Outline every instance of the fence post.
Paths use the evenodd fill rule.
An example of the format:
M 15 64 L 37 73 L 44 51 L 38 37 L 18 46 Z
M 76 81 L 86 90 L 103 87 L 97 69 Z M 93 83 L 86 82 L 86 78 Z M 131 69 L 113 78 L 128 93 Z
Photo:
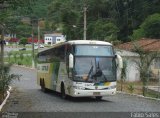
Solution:
M 158 82 L 159 80 L 158 85 L 158 99 L 160 96 L 160 74 L 158 69 Z

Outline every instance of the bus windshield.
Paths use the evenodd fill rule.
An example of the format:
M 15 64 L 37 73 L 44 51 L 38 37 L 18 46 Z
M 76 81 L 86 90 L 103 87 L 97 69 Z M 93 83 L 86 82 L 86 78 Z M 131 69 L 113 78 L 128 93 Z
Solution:
M 114 57 L 88 57 L 80 56 L 82 57 L 77 56 L 79 57 L 75 57 L 75 61 L 74 74 L 75 75 L 74 78 L 75 81 L 79 81 L 92 82 L 103 82 L 112 81 L 116 81 L 116 70 L 115 61 Z
M 113 56 L 113 51 L 112 46 L 107 45 L 109 46 L 103 45 L 76 45 L 75 48 L 75 55 L 80 56 Z

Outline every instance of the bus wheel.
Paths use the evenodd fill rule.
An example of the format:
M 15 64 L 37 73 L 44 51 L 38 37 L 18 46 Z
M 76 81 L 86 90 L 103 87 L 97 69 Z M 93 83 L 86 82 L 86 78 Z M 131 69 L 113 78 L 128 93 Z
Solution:
M 46 90 L 44 80 L 41 80 L 41 90 L 44 92 L 48 91 Z
M 98 101 L 102 99 L 102 96 L 96 96 L 96 100 L 98 100 Z
M 65 88 L 63 84 L 61 86 L 61 97 L 64 99 L 66 99 Z

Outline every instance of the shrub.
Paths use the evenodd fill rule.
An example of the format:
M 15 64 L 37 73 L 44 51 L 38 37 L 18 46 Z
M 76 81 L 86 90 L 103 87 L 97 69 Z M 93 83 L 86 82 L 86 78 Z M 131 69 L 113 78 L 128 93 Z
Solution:
M 18 63 L 18 65 L 22 65 L 22 61 L 18 61 L 17 65 Z
M 25 58 L 24 57 L 23 53 L 20 53 L 20 57 L 21 61 Z
M 4 97 L 6 92 L 8 88 L 8 87 L 14 78 L 15 79 L 19 79 L 20 75 L 12 74 L 10 74 L 10 66 L 12 65 L 5 65 L 3 66 L 4 67 L 0 66 L 0 94 L 3 98 L 0 99 L 3 99 Z
M 13 56 L 16 64 L 17 60 L 17 54 L 19 53 L 14 53 Z
M 7 54 L 9 59 L 9 63 L 10 63 L 12 52 L 8 52 Z
M 133 84 L 129 84 L 128 87 L 129 92 L 132 93 L 133 93 L 134 89 L 134 85 Z

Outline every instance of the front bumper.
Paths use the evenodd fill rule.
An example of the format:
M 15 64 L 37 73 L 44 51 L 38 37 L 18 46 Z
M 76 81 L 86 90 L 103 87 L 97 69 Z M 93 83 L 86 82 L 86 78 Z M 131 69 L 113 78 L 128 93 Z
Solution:
M 102 96 L 115 95 L 116 93 L 116 87 L 115 89 L 105 90 L 85 90 L 73 89 L 71 93 L 71 96 L 76 97 L 87 97 L 98 96 Z

